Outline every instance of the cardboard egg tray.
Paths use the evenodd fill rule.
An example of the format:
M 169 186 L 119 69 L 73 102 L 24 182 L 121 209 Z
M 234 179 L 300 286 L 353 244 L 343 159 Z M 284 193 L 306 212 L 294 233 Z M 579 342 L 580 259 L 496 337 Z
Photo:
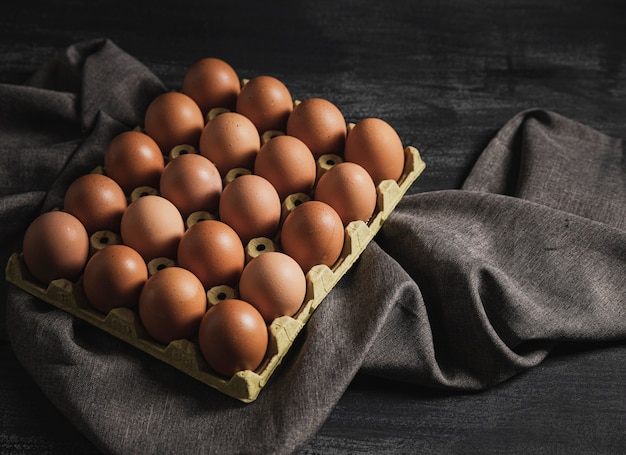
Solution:
M 192 340 L 176 340 L 166 345 L 155 342 L 144 330 L 136 312 L 128 308 L 115 308 L 105 315 L 93 309 L 87 301 L 80 280 L 74 282 L 64 279 L 54 280 L 46 288 L 37 282 L 25 267 L 21 254 L 15 253 L 10 257 L 6 269 L 7 280 L 30 294 L 99 328 L 208 385 L 245 403 L 253 402 L 290 349 L 296 338 L 311 316 L 329 292 L 355 262 L 380 229 L 389 215 L 425 167 L 417 149 L 409 145 L 405 150 L 405 164 L 403 173 L 399 181 L 387 180 L 380 183 L 377 188 L 377 207 L 369 222 L 354 221 L 345 228 L 345 238 L 342 254 L 332 268 L 322 265 L 314 266 L 307 274 L 307 292 L 302 307 L 293 317 L 285 316 L 275 319 L 269 327 L 269 346 L 264 362 L 254 371 L 242 371 L 229 378 L 222 377 L 212 371 L 203 358 L 196 342 Z M 236 290 L 223 286 L 208 290 L 208 303 L 216 303 L 225 298 L 236 296 Z M 271 239 L 253 239 L 247 249 L 248 257 L 260 254 L 275 245 Z M 148 264 L 154 268 L 160 265 Z

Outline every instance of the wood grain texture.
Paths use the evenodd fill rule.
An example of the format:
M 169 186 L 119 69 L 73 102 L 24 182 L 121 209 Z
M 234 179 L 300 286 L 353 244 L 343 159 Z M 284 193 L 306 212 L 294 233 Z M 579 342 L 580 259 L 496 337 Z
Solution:
M 587 350 L 572 346 L 560 349 L 541 366 L 488 391 L 477 394 L 457 394 L 419 390 L 370 378 L 358 377 L 314 440 L 303 449 L 302 453 L 314 454 L 321 453 L 437 453 L 526 454 L 549 453 L 619 453 L 625 446 L 626 406 L 626 350 L 623 345 L 606 345 L 601 352 L 596 348 Z
M 369 116 L 382 117 L 394 126 L 405 143 L 418 147 L 428 166 L 410 193 L 459 187 L 478 155 L 501 125 L 520 110 L 542 106 L 615 136 L 626 137 L 626 18 L 620 1 L 607 0 L 541 1 L 454 0 L 398 1 L 316 1 L 263 3 L 238 0 L 226 2 L 181 0 L 174 2 L 80 2 L 67 0 L 59 2 L 10 2 L 0 13 L 0 83 L 21 84 L 41 65 L 70 44 L 84 39 L 107 37 L 142 62 L 172 88 L 179 88 L 186 68 L 200 57 L 217 56 L 229 61 L 243 78 L 268 73 L 283 80 L 296 98 L 324 97 L 338 104 L 349 122 Z M 626 345 L 568 347 L 537 368 L 491 390 L 477 395 L 460 395 L 406 387 L 358 376 L 314 439 L 300 453 L 617 453 L 626 446 Z M 52 407 L 18 363 L 5 339 L 0 347 L 0 453 L 94 453 L 92 446 Z M 0 287 L 4 299 L 6 283 Z

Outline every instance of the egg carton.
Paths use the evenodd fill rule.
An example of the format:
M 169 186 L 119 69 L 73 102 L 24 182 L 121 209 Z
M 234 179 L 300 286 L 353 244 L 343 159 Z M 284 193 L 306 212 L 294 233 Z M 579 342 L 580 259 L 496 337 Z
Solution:
M 34 279 L 27 269 L 20 253 L 14 253 L 9 259 L 6 269 L 6 279 L 28 293 L 59 308 L 120 339 L 198 380 L 246 404 L 254 401 L 284 358 L 311 316 L 335 285 L 352 266 L 380 229 L 387 218 L 425 167 L 418 150 L 410 145 L 405 150 L 405 164 L 403 173 L 399 181 L 385 180 L 377 186 L 377 207 L 369 222 L 355 221 L 346 226 L 342 254 L 332 268 L 321 264 L 313 267 L 306 275 L 307 291 L 303 305 L 293 317 L 285 316 L 275 319 L 269 327 L 269 345 L 264 361 L 255 371 L 247 370 L 239 372 L 227 379 L 212 371 L 205 361 L 195 340 L 180 339 L 164 345 L 154 341 L 143 328 L 136 311 L 129 308 L 114 308 L 105 315 L 94 310 L 88 302 L 79 279 L 75 282 L 64 279 L 54 280 L 44 287 Z M 225 298 L 237 296 L 235 289 L 224 286 L 208 290 L 208 302 L 214 304 Z M 248 257 L 257 255 L 273 247 L 274 243 L 271 239 L 253 239 L 247 250 Z M 149 264 L 149 268 L 157 269 L 168 264 Z M 293 199 L 286 202 L 297 205 L 298 201 Z M 97 240 L 91 247 L 100 247 Z

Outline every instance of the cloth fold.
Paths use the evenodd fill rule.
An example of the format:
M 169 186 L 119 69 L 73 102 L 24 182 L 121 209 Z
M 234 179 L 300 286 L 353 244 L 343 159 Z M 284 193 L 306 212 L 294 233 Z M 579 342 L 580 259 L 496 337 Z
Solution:
M 462 188 L 406 196 L 358 261 L 316 311 L 286 359 L 255 402 L 244 405 L 208 387 L 75 318 L 5 284 L 7 336 L 17 356 L 50 400 L 95 444 L 107 453 L 290 453 L 316 433 L 358 371 L 420 386 L 481 391 L 541 362 L 558 341 L 598 341 L 626 339 L 626 159 L 622 142 L 553 112 L 531 108 L 508 121 L 479 158 Z M 141 123 L 146 104 L 166 88 L 154 74 L 107 39 L 75 44 L 39 71 L 23 86 L 0 85 L 0 95 L 11 103 L 0 103 L 0 137 L 5 145 L 0 154 L 2 237 L 2 260 L 21 248 L 21 234 L 38 212 L 60 205 L 65 188 L 77 176 L 100 164 L 105 146 L 116 133 Z

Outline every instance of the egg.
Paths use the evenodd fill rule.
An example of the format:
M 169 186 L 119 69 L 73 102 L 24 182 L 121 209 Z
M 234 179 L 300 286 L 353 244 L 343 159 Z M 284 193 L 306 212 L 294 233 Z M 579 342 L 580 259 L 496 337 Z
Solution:
M 178 339 L 191 339 L 196 335 L 201 321 L 206 311 L 207 303 L 206 293 L 200 281 L 192 272 L 180 267 L 172 266 L 158 271 L 147 280 L 140 294 L 138 305 L 139 318 L 147 333 L 158 342 L 165 344 Z
M 236 105 L 236 111 L 244 115 L 250 119 L 256 127 L 261 136 L 267 131 L 274 130 L 285 131 L 288 118 L 293 109 L 293 100 L 289 91 L 283 82 L 273 76 L 261 75 L 253 78 L 244 84 L 238 97 Z
M 233 168 L 244 168 L 252 170 L 256 156 L 259 151 L 261 143 L 259 134 L 253 122 L 243 115 L 235 112 L 227 112 L 219 115 L 207 122 L 200 137 L 199 150 L 201 154 L 213 162 L 223 177 Z
M 26 267 L 37 281 L 47 284 L 53 280 L 64 278 L 70 280 L 77 279 L 87 262 L 89 251 L 89 237 L 84 225 L 74 216 L 64 211 L 52 211 L 41 214 L 30 223 L 26 230 L 23 241 L 23 257 Z
M 107 175 L 118 183 L 127 196 L 136 188 L 143 186 L 158 187 L 159 180 L 165 164 L 163 155 L 158 145 L 150 136 L 138 131 L 126 131 L 114 137 L 107 146 L 104 157 L 104 168 Z
M 223 222 L 216 220 L 205 220 L 194 224 L 185 232 L 180 241 L 177 254 L 179 265 L 193 272 L 200 280 L 206 289 L 220 285 L 236 286 L 243 268 L 245 260 L 245 251 L 240 239 L 236 232 L 229 226 Z
M 309 148 L 300 139 L 287 135 L 279 135 L 268 140 L 261 148 L 254 163 L 254 173 L 263 177 L 273 185 L 282 201 L 290 194 L 301 193 L 309 194 L 315 184 L 317 168 L 315 160 Z
M 83 275 L 83 288 L 89 303 L 99 311 L 105 314 L 115 307 L 134 307 L 138 302 L 141 291 L 148 278 L 148 272 L 146 264 L 140 254 L 126 245 L 119 244 L 108 246 L 96 252 L 87 262 Z
M 182 93 L 172 91 L 157 96 L 149 105 L 145 112 L 144 125 L 145 133 L 151 137 L 159 146 L 164 155 L 168 155 L 175 146 L 186 144 L 197 148 L 200 136 L 204 127 L 204 117 L 198 105 L 188 96 Z
M 143 257 L 146 262 L 159 257 L 175 258 L 179 242 L 185 230 L 183 218 L 177 208 L 169 201 L 161 196 L 153 195 L 147 195 L 137 199 L 129 204 L 122 217 L 120 231 L 123 243 L 135 249 Z
M 360 164 L 371 176 L 376 186 L 382 181 L 388 179 L 397 181 L 401 177 L 404 167 L 404 149 L 400 138 L 395 130 L 384 120 L 376 118 L 366 118 L 356 123 L 347 136 L 344 153 L 345 160 Z
M 377 191 L 371 176 L 362 166 L 352 162 L 343 162 L 334 165 L 321 176 L 315 188 L 314 199 L 324 202 L 334 208 L 341 218 L 344 226 L 355 220 L 368 221 L 376 208 L 377 200 Z
M 180 155 L 169 162 L 163 171 L 160 180 L 160 193 L 177 207 L 185 219 L 192 213 L 198 211 L 206 211 L 216 214 L 222 190 L 222 178 L 216 166 L 209 160 L 201 155 L 192 153 Z
M 249 370 L 256 370 L 262 363 L 267 352 L 269 338 L 268 329 L 262 316 L 251 304 L 239 299 L 226 299 L 211 307 L 202 318 L 198 334 L 198 341 L 201 352 L 208 365 L 219 374 L 226 377 L 230 377 L 240 371 Z
M 309 98 L 297 104 L 288 118 L 286 129 L 287 134 L 298 138 L 308 146 L 316 159 L 325 154 L 343 154 L 347 132 L 346 120 L 340 110 L 331 102 L 322 98 Z
M 276 318 L 283 316 L 294 316 L 302 305 L 306 294 L 306 279 L 301 267 L 293 258 L 281 252 L 273 252 L 269 251 L 261 254 L 250 261 L 244 268 L 239 284 L 239 293 L 241 298 L 254 306 L 262 315 L 266 323 L 270 323 Z
M 271 183 L 264 178 L 254 174 L 240 175 L 225 186 L 223 190 L 219 205 L 219 218 L 233 228 L 245 246 L 252 239 L 258 237 L 266 237 L 271 238 L 276 234 L 281 217 L 281 203 L 278 193 Z
M 232 110 L 235 108 L 237 97 L 239 95 L 241 86 L 239 78 L 232 66 L 223 60 L 215 57 L 208 57 L 199 60 L 189 67 L 183 78 L 182 87 L 182 91 L 196 102 L 205 116 L 212 109 L 218 107 L 226 108 Z
M 302 203 L 294 208 L 286 217 L 281 228 L 281 236 L 280 240 L 283 251 L 294 259 L 306 274 L 314 265 L 323 264 L 332 267 L 339 258 L 343 249 L 344 237 L 344 228 L 341 218 L 332 207 L 321 201 L 310 200 Z
M 101 230 L 108 230 L 119 233 L 121 218 L 127 206 L 126 195 L 120 186 L 111 178 L 101 174 L 94 173 L 80 176 L 69 185 L 64 196 L 64 210 L 79 219 L 85 227 L 89 235 Z

